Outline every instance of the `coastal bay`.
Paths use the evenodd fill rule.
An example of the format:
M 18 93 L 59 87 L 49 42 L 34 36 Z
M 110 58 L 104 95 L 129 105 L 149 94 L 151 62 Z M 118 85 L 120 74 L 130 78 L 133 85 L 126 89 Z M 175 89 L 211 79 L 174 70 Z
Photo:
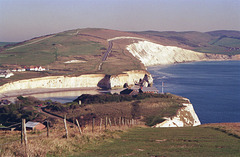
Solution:
M 202 123 L 209 123 L 232 122 L 239 122 L 240 112 L 239 114 L 240 108 L 239 104 L 240 100 L 240 88 L 239 90 L 240 82 L 240 61 L 216 61 L 212 62 L 197 62 L 185 63 L 162 66 L 158 66 L 148 67 L 148 71 L 152 74 L 155 86 L 161 91 L 162 86 L 162 82 L 164 82 L 164 92 L 167 92 L 189 98 L 199 118 Z

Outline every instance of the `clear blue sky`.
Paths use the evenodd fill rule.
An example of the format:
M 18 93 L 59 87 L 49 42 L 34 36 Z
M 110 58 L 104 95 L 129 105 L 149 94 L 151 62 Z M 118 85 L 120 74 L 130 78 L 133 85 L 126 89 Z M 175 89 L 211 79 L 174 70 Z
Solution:
M 34 37 L 63 31 L 72 29 L 89 27 L 94 28 L 105 28 L 118 30 L 133 31 L 155 30 L 158 31 L 199 31 L 203 32 L 215 30 L 240 30 L 240 0 L 0 0 L 0 41 L 22 41 Z

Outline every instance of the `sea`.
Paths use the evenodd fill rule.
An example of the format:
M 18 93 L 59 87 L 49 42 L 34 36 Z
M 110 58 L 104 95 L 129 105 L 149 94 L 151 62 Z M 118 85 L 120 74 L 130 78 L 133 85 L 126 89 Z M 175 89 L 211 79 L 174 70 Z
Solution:
M 160 92 L 168 93 L 170 93 L 185 97 L 189 99 L 193 105 L 194 109 L 200 120 L 202 124 L 207 123 L 237 122 L 240 122 L 240 61 L 206 61 L 202 62 L 197 62 L 185 63 L 163 66 L 159 66 L 148 67 L 148 71 L 152 74 L 154 81 L 154 86 L 157 87 Z

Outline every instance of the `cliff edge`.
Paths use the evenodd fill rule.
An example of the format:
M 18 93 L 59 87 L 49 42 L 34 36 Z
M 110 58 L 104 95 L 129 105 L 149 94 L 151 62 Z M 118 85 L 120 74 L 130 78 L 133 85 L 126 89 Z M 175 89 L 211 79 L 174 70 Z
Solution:
M 201 53 L 177 47 L 171 46 L 165 46 L 151 42 L 147 41 L 139 41 L 136 43 L 131 44 L 126 47 L 126 48 L 132 55 L 140 60 L 145 66 L 149 66 L 163 64 L 169 64 L 186 62 L 197 61 L 201 61 L 220 60 L 229 60 L 234 58 L 232 57 L 227 55 L 213 54 Z
M 97 87 L 109 89 L 115 87 L 123 87 L 126 82 L 129 85 L 134 85 L 139 79 L 143 79 L 146 74 L 149 78 L 149 82 L 152 83 L 153 79 L 152 80 L 151 74 L 146 71 L 142 70 L 134 70 L 132 71 L 127 71 L 121 74 L 117 75 L 92 74 L 83 75 L 77 76 L 79 77 L 61 76 L 54 76 L 35 78 L 31 79 L 21 80 L 5 84 L 2 86 L 0 86 L 0 94 L 14 90 L 32 89 L 41 88 L 72 88 L 91 87 Z
M 179 127 L 196 126 L 201 125 L 201 123 L 197 115 L 194 110 L 193 106 L 190 102 L 189 99 L 185 98 L 183 99 L 189 101 L 189 103 L 183 103 L 183 107 L 177 112 L 176 116 L 172 117 L 173 118 L 166 117 L 164 122 L 157 124 L 154 126 L 152 127 Z

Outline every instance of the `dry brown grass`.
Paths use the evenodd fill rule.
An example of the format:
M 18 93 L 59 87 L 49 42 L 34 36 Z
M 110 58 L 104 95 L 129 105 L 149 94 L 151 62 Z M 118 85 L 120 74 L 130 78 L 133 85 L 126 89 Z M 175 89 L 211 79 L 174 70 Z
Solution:
M 78 154 L 80 152 L 90 147 L 95 146 L 107 141 L 111 141 L 113 139 L 120 138 L 119 133 L 127 131 L 130 126 L 125 125 L 120 127 L 118 126 L 108 126 L 106 131 L 103 124 L 101 131 L 99 126 L 95 126 L 94 132 L 92 132 L 92 128 L 89 124 L 83 129 L 83 133 L 81 136 L 78 129 L 76 126 L 71 124 L 67 124 L 68 128 L 68 134 L 69 132 L 68 138 L 65 138 L 65 131 L 63 122 L 59 121 L 53 126 L 55 127 L 50 128 L 50 137 L 46 137 L 46 129 L 40 132 L 33 132 L 29 131 L 27 132 L 28 140 L 28 148 L 27 146 L 29 156 L 48 156 L 46 155 L 55 156 L 62 156 Z M 1 157 L 10 156 L 25 156 L 25 147 L 21 144 L 20 140 L 20 136 L 21 132 L 2 131 L 0 135 L 2 139 L 11 138 L 15 140 L 11 142 L 8 142 L 1 140 L 2 145 L 0 151 Z
M 225 132 L 230 135 L 236 136 L 236 137 L 240 138 L 240 123 L 213 123 L 209 124 L 205 124 L 200 126 L 203 127 L 210 127 L 220 131 Z

